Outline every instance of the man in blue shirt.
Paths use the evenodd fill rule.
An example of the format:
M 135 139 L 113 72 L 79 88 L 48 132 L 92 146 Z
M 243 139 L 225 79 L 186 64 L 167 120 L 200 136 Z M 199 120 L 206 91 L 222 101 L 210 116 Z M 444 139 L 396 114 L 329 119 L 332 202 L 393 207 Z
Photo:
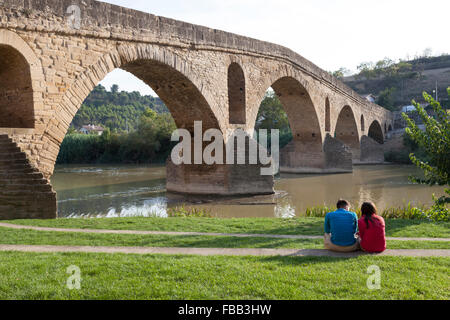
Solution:
M 358 232 L 358 218 L 355 212 L 350 212 L 350 203 L 345 200 L 339 200 L 337 204 L 338 211 L 326 214 L 324 229 L 325 229 L 325 233 L 324 244 L 325 248 L 332 251 L 345 252 L 351 252 L 359 249 L 359 242 L 356 235 Z

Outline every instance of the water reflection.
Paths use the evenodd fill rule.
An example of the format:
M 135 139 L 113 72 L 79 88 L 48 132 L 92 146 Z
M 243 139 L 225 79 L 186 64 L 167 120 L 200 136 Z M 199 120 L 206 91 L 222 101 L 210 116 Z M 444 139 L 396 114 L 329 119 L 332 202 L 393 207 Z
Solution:
M 308 207 L 323 205 L 333 206 L 338 198 L 344 198 L 356 205 L 368 200 L 375 202 L 380 209 L 400 205 L 410 201 L 415 205 L 432 203 L 431 193 L 442 194 L 444 188 L 413 185 L 408 180 L 408 176 L 416 170 L 410 166 L 368 166 L 356 167 L 353 174 L 319 175 L 296 175 L 284 174 L 277 178 L 275 186 L 277 191 L 276 195 L 241 198 L 231 198 L 197 197 L 167 194 L 165 190 L 165 168 L 161 166 L 84 166 L 86 167 L 66 166 L 57 168 L 51 182 L 58 193 L 58 207 L 60 217 L 128 217 L 137 216 L 148 217 L 152 216 L 167 217 L 167 209 L 183 205 L 207 209 L 216 217 L 274 217 L 286 218 L 303 214 Z

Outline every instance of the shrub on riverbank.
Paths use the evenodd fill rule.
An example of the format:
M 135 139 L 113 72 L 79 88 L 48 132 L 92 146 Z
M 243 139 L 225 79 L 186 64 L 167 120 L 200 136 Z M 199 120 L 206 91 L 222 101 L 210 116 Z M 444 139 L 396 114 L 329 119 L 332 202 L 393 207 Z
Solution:
M 418 206 L 420 207 L 413 206 L 410 202 L 400 207 L 392 208 L 385 209 L 383 212 L 379 213 L 383 218 L 388 219 L 404 219 L 417 220 L 440 221 L 450 221 L 449 210 L 447 206 L 443 205 L 435 205 L 430 208 L 426 208 L 425 206 Z M 336 209 L 325 206 L 315 206 L 317 207 L 308 208 L 306 211 L 306 217 L 325 217 L 327 213 L 335 211 Z M 360 218 L 361 214 L 360 206 L 357 206 L 357 209 L 353 211 L 355 211 Z
M 129 133 L 112 133 L 107 129 L 102 136 L 94 135 L 72 134 L 68 134 L 62 143 L 59 155 L 58 154 L 57 164 L 81 164 L 104 163 L 163 163 L 169 155 L 172 147 L 171 136 L 176 127 L 172 118 L 169 113 L 159 114 L 149 109 L 148 108 L 142 117 L 141 117 L 137 131 Z

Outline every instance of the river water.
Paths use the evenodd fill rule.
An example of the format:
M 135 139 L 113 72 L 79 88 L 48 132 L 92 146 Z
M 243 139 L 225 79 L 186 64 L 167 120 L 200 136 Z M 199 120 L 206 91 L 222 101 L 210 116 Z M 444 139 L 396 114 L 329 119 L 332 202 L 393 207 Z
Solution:
M 408 180 L 409 175 L 418 171 L 412 166 L 387 165 L 371 166 L 357 166 L 352 174 L 320 175 L 299 175 L 283 174 L 275 179 L 276 194 L 272 196 L 263 196 L 227 199 L 197 197 L 168 194 L 165 190 L 165 168 L 161 166 L 95 166 L 58 166 L 52 179 L 52 183 L 58 194 L 58 209 L 60 217 L 100 217 L 167 216 L 168 208 L 182 207 L 207 209 L 213 216 L 222 217 L 284 217 L 301 216 L 308 207 L 323 205 L 334 206 L 338 198 L 344 198 L 356 205 L 367 200 L 375 202 L 379 209 L 400 206 L 407 202 L 428 205 L 432 203 L 432 193 L 443 194 L 443 187 L 431 187 L 411 184 Z

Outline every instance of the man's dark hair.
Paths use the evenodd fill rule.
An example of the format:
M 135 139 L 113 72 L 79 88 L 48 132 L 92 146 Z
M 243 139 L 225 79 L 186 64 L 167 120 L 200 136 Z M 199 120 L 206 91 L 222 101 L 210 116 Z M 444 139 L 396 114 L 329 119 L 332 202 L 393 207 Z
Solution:
M 342 199 L 338 201 L 337 204 L 337 208 L 340 209 L 344 208 L 351 205 L 350 204 L 347 200 L 345 200 Z

